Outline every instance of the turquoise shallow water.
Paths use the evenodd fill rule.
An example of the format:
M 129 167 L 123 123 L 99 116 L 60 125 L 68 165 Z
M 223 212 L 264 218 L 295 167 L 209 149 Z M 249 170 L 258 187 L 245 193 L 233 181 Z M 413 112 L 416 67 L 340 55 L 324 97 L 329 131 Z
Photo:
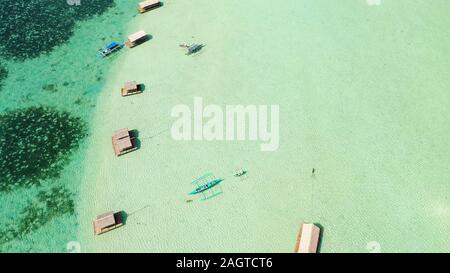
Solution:
M 88 133 L 93 110 L 96 106 L 96 98 L 105 82 L 105 77 L 115 57 L 102 61 L 95 57 L 97 49 L 114 40 L 120 41 L 124 39 L 125 24 L 136 14 L 130 8 L 133 3 L 123 3 L 97 16 L 91 16 L 88 20 L 78 21 L 72 30 L 68 29 L 66 25 L 59 25 L 60 29 L 52 34 L 58 34 L 66 32 L 73 32 L 67 39 L 53 48 L 51 52 L 23 60 L 14 60 L 7 56 L 3 56 L 1 63 L 7 68 L 8 76 L 3 82 L 0 94 L 0 115 L 5 114 L 12 110 L 43 106 L 68 113 L 74 117 L 78 117 L 86 124 Z M 41 191 L 50 191 L 52 187 L 63 187 L 70 192 L 76 204 L 79 197 L 80 170 L 86 148 L 84 139 L 79 147 L 69 154 L 69 162 L 57 177 L 47 179 L 38 187 L 16 188 L 12 191 L 0 193 L 0 198 L 2 226 L 0 230 L 3 237 L 6 227 L 18 228 L 21 224 L 30 202 L 37 202 L 37 194 Z M 66 242 L 76 240 L 78 224 L 76 212 L 53 216 L 48 210 L 43 217 L 47 220 L 42 224 L 37 224 L 38 228 L 22 234 L 20 238 L 0 244 L 0 251 L 27 252 L 66 252 Z M 43 33 L 41 39 L 52 39 L 51 34 Z M 17 10 L 19 18 L 26 18 L 27 14 Z M 72 8 L 64 0 L 62 9 Z M 43 19 L 36 16 L 25 20 L 38 20 Z M 53 7 L 49 5 L 48 9 L 60 6 L 58 1 Z M 48 127 L 53 124 L 42 123 L 42 127 Z M 21 5 L 20 1 L 15 5 Z
M 75 214 L 59 216 L 20 239 L 2 245 L 1 251 L 66 251 L 67 241 L 79 241 L 83 251 L 150 251 L 291 252 L 300 223 L 304 221 L 318 222 L 323 226 L 322 252 L 366 252 L 375 241 L 384 252 L 448 252 L 449 216 L 449 118 L 448 101 L 450 49 L 448 1 L 381 1 L 381 6 L 368 6 L 364 0 L 290 0 L 274 6 L 272 1 L 205 0 L 166 1 L 162 8 L 137 17 L 133 1 L 116 1 L 117 5 L 102 15 L 78 23 L 71 39 L 47 55 L 21 62 L 3 61 L 9 70 L 0 95 L 0 112 L 30 106 L 51 106 L 82 118 L 88 125 L 89 135 L 72 155 L 60 176 L 37 187 L 0 194 L 0 218 L 15 223 L 29 200 L 34 200 L 38 191 L 61 184 L 75 194 Z M 274 153 L 262 153 L 255 142 L 175 142 L 166 131 L 173 121 L 169 114 L 173 106 L 180 103 L 191 105 L 194 96 L 202 96 L 207 104 L 280 104 L 280 148 Z M 144 29 L 153 36 L 152 40 L 136 49 L 124 51 L 103 63 L 94 58 L 95 50 L 113 39 L 119 39 L 138 29 Z M 185 203 L 192 179 L 208 171 L 225 178 L 222 195 L 206 202 Z M 143 144 L 139 151 L 118 159 L 112 156 L 110 141 L 111 131 L 126 126 L 139 129 Z M 130 216 L 125 227 L 99 237 L 93 237 L 91 219 L 101 212 L 119 209 L 128 212 Z M 141 95 L 124 100 L 113 91 L 130 78 L 146 82 L 146 91 Z M 177 45 L 182 42 L 199 42 L 207 44 L 200 54 L 187 58 Z M 242 181 L 231 178 L 232 171 L 240 165 L 249 171 L 248 180 Z M 311 168 L 316 168 L 315 177 L 311 176 Z

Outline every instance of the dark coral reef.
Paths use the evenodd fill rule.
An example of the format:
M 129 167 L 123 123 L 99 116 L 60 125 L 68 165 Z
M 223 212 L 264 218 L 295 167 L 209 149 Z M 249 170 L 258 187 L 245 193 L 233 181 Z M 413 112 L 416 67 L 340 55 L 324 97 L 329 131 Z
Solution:
M 8 77 L 8 71 L 6 67 L 1 63 L 0 64 L 0 90 L 1 90 L 3 85 L 3 81 Z
M 0 45 L 0 54 L 8 59 L 19 60 L 23 60 L 37 57 L 42 54 L 48 53 L 56 46 L 63 44 L 71 37 L 77 21 L 84 20 L 93 16 L 98 15 L 104 12 L 114 5 L 114 0 L 78 0 L 75 2 L 72 0 L 2 0 L 0 7 L 0 37 L 2 37 L 2 41 Z
M 73 195 L 65 188 L 60 186 L 56 186 L 47 191 L 40 191 L 37 195 L 34 201 L 29 202 L 22 211 L 20 219 L 15 223 L 9 223 L 3 226 L 0 232 L 0 249 L 4 244 L 16 239 L 21 239 L 26 235 L 38 229 L 57 217 L 68 214 L 74 214 L 74 204 Z
M 9 191 L 19 187 L 28 187 L 34 185 L 38 185 L 44 180 L 58 177 L 61 171 L 68 161 L 68 157 L 86 135 L 86 124 L 79 117 L 74 117 L 69 113 L 46 107 L 33 107 L 29 108 L 10 111 L 0 116 L 0 191 Z

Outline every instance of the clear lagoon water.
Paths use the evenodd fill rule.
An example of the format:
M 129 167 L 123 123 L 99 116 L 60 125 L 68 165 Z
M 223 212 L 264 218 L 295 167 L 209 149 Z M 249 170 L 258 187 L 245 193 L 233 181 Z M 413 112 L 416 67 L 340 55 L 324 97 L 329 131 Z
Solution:
M 3 1 L 0 10 L 1 21 L 0 30 L 3 41 L 0 51 L 0 61 L 6 76 L 2 78 L 0 97 L 1 146 L 0 151 L 2 171 L 0 199 L 1 212 L 0 251 L 27 252 L 45 251 L 66 252 L 66 242 L 75 240 L 78 226 L 77 213 L 73 208 L 79 198 L 80 174 L 80 164 L 83 160 L 86 140 L 90 133 L 90 121 L 96 105 L 96 97 L 101 91 L 108 71 L 115 58 L 101 61 L 96 58 L 96 51 L 112 40 L 124 40 L 125 24 L 135 15 L 133 3 L 116 4 L 111 0 L 86 1 L 80 6 L 71 6 L 65 1 Z M 47 199 L 60 200 L 60 202 L 46 202 Z M 44 198 L 39 196 L 55 193 Z
M 20 17 L 22 21 L 45 25 L 44 19 L 34 15 L 41 10 L 63 18 L 38 31 L 27 23 L 26 40 L 12 36 L 21 25 L 0 25 L 0 34 L 9 36 L 8 43 L 0 47 L 0 135 L 0 155 L 6 170 L 0 181 L 0 252 L 66 252 L 68 242 L 79 241 L 82 252 L 182 252 L 292 252 L 300 223 L 313 222 L 323 225 L 322 252 L 370 252 L 379 246 L 382 252 L 448 252 L 450 227 L 449 177 L 450 171 L 449 75 L 450 47 L 448 1 L 381 0 L 380 5 L 368 5 L 367 0 L 286 0 L 279 6 L 270 1 L 205 0 L 165 1 L 163 7 L 142 15 L 136 12 L 136 1 L 81 0 L 81 6 L 72 6 L 63 1 L 42 1 L 21 14 L 20 9 L 0 9 L 0 16 Z M 257 142 L 243 141 L 230 142 L 206 141 L 179 142 L 172 139 L 168 130 L 173 122 L 170 112 L 177 103 L 192 105 L 194 96 L 201 96 L 206 104 L 229 105 L 237 104 L 280 105 L 280 148 L 274 152 L 261 152 Z M 192 180 L 207 171 L 224 178 L 222 194 L 210 200 L 187 202 Z M 96 50 L 113 40 L 123 41 L 127 35 L 142 28 L 153 36 L 147 43 L 104 60 L 95 58 Z M 116 159 L 111 150 L 110 135 L 121 126 L 139 130 L 141 150 Z M 125 210 L 129 216 L 124 227 L 98 237 L 92 234 L 92 218 L 108 210 Z M 145 83 L 147 89 L 139 96 L 121 98 L 117 90 L 128 79 Z M 185 42 L 206 44 L 200 53 L 187 57 L 178 45 Z M 248 178 L 242 181 L 231 176 L 237 167 L 248 169 Z M 22 137 L 16 149 L 5 139 Z M 30 1 L 6 1 L 19 6 Z M 42 44 L 34 50 L 30 41 Z M 10 130 L 13 123 L 21 133 Z M 14 164 L 5 164 L 12 157 Z

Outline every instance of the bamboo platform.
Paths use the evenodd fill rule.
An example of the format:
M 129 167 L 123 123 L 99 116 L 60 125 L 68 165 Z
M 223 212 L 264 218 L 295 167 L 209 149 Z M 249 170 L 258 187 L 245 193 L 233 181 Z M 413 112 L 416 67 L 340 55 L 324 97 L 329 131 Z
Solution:
M 123 225 L 123 221 L 122 214 L 121 212 L 112 213 L 114 212 L 108 212 L 97 216 L 93 223 L 94 233 L 95 235 L 99 235 L 117 228 Z
M 138 5 L 138 9 L 140 13 L 144 13 L 151 10 L 159 7 L 163 5 L 162 4 L 159 0 L 145 0 L 147 1 L 140 2 Z
M 320 228 L 314 224 L 302 224 L 299 233 L 297 237 L 296 243 L 294 251 L 296 253 L 316 253 L 317 251 L 320 238 Z

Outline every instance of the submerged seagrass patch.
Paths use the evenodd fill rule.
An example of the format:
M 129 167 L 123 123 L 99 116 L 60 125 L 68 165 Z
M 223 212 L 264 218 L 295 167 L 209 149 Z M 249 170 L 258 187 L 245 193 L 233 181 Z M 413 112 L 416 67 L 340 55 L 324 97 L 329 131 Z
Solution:
M 50 52 L 54 47 L 62 44 L 68 41 L 72 34 L 77 21 L 84 20 L 93 16 L 101 14 L 114 5 L 114 0 L 83 0 L 81 5 L 71 5 L 65 0 L 2 0 L 0 7 L 0 37 L 2 37 L 2 41 L 0 45 L 0 55 L 9 59 L 22 60 L 37 57 L 41 54 Z
M 55 218 L 68 214 L 74 214 L 75 211 L 74 206 L 73 194 L 64 187 L 60 186 L 56 186 L 46 191 L 41 191 L 36 195 L 35 200 L 29 202 L 23 209 L 20 216 L 15 223 L 3 223 L 6 224 L 0 228 L 0 253 L 3 245 L 16 239 L 20 239 L 43 226 Z
M 8 71 L 6 67 L 1 63 L 0 64 L 0 90 L 1 90 L 3 85 L 3 81 L 8 77 Z
M 62 169 L 68 161 L 68 157 L 73 150 L 78 147 L 79 143 L 87 135 L 86 125 L 80 118 L 74 117 L 69 113 L 46 107 L 30 107 L 32 108 L 21 109 L 8 112 L 0 116 L 0 191 L 10 191 L 17 187 L 26 187 L 34 185 L 38 185 L 44 180 L 58 177 Z

